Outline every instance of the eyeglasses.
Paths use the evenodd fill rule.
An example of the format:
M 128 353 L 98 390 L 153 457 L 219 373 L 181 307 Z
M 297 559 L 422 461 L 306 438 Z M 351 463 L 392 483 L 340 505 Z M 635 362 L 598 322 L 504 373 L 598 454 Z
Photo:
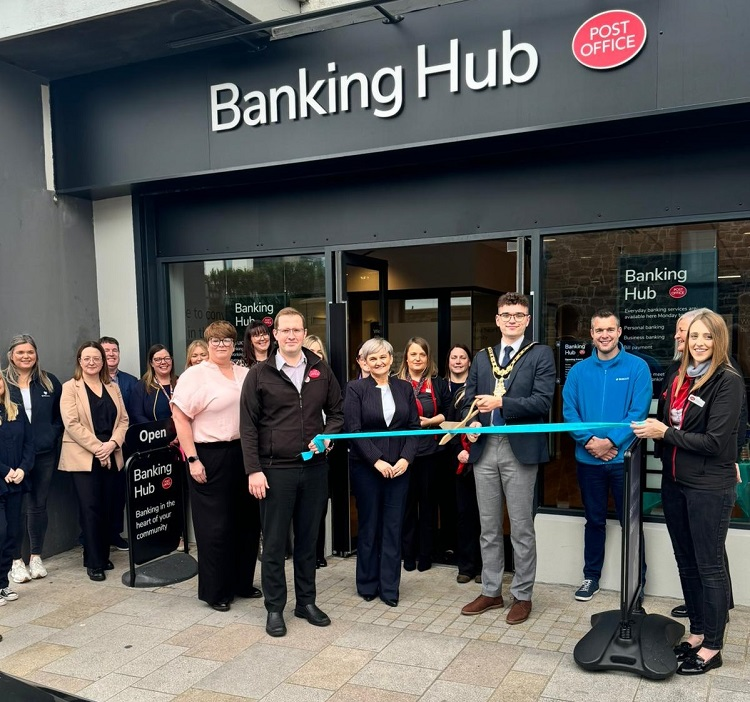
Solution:
M 291 333 L 295 336 L 299 336 L 303 334 L 305 330 L 301 328 L 289 328 L 287 329 L 277 329 L 277 334 L 281 336 L 289 336 Z
M 99 357 L 84 357 L 80 359 L 81 364 L 92 365 L 97 365 L 102 363 L 102 359 Z
M 167 364 L 172 362 L 172 358 L 168 356 L 166 357 L 152 358 L 153 362 L 160 365 Z
M 227 346 L 234 346 L 234 340 L 230 338 L 219 339 L 217 338 L 209 338 L 209 344 L 214 347 Z
M 269 336 L 268 332 L 264 331 L 256 331 L 258 332 L 254 332 L 250 335 L 254 338 L 268 338 Z
M 526 318 L 530 316 L 528 313 L 513 313 L 515 314 L 507 313 L 498 313 L 497 315 L 502 321 L 506 322 L 510 320 L 511 318 L 519 322 L 523 321 Z

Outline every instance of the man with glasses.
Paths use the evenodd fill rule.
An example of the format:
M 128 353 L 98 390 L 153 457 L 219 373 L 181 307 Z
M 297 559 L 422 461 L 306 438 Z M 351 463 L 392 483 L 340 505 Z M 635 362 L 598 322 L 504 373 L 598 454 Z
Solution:
M 563 390 L 563 415 L 566 422 L 622 422 L 628 424 L 647 418 L 652 396 L 652 382 L 649 367 L 644 360 L 626 352 L 619 341 L 622 333 L 619 317 L 610 310 L 604 309 L 596 312 L 592 318 L 590 331 L 595 352 L 588 358 L 574 365 L 569 372 Z M 623 523 L 622 505 L 623 495 L 624 453 L 634 438 L 632 430 L 628 427 L 599 430 L 596 435 L 589 431 L 569 432 L 576 443 L 575 452 L 578 478 L 586 521 L 584 531 L 584 558 L 583 581 L 573 596 L 579 601 L 589 601 L 598 592 L 605 552 L 606 526 L 609 496 L 611 491 L 618 520 Z M 641 566 L 645 578 L 645 565 Z
M 339 433 L 343 426 L 343 413 L 340 387 L 329 366 L 318 356 L 302 346 L 307 330 L 302 314 L 290 307 L 281 310 L 275 318 L 273 333 L 278 346 L 265 363 L 258 363 L 250 369 L 242 389 L 240 412 L 240 434 L 250 493 L 259 500 L 263 536 L 262 585 L 267 613 L 266 631 L 271 636 L 284 636 L 286 632 L 283 611 L 287 601 L 285 566 L 285 548 L 290 525 L 294 524 L 294 581 L 296 601 L 294 615 L 316 626 L 328 626 L 331 619 L 315 605 L 316 545 L 318 529 L 328 495 L 327 461 L 311 440 L 317 435 Z M 304 462 L 300 454 L 310 450 L 315 454 L 311 460 Z
M 120 349 L 118 339 L 108 336 L 103 336 L 98 340 L 105 352 L 105 359 L 112 382 L 119 387 L 125 407 L 129 407 L 130 396 L 138 381 L 136 377 L 119 369 L 120 357 Z M 110 527 L 110 545 L 119 551 L 127 551 L 129 547 L 128 541 L 121 536 L 124 529 L 124 514 L 127 497 L 127 487 L 125 471 L 118 471 L 115 481 L 115 494 Z
M 477 615 L 489 610 L 503 607 L 502 582 L 505 565 L 503 522 L 503 504 L 507 505 L 514 556 L 515 570 L 510 590 L 514 599 L 506 617 L 507 624 L 515 625 L 527 620 L 531 611 L 537 559 L 534 525 L 534 494 L 539 463 L 549 460 L 547 434 L 498 434 L 468 435 L 472 445 L 469 461 L 473 464 L 481 526 L 482 594 L 461 609 L 463 615 Z M 516 424 L 539 424 L 547 421 L 555 385 L 555 368 L 553 352 L 549 347 L 529 341 L 524 334 L 530 322 L 529 300 L 520 293 L 506 293 L 500 297 L 495 321 L 502 335 L 500 344 L 480 351 L 474 359 L 467 382 L 463 408 L 464 417 L 473 405 L 479 412 L 480 421 L 473 422 L 470 426 L 497 426 Z

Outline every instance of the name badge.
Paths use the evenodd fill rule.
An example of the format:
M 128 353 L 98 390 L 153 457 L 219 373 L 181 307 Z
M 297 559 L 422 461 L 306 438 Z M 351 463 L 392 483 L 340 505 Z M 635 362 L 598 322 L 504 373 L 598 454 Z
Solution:
M 688 396 L 688 401 L 691 402 L 700 407 L 704 407 L 705 405 L 705 401 L 699 397 L 695 395 L 692 394 Z

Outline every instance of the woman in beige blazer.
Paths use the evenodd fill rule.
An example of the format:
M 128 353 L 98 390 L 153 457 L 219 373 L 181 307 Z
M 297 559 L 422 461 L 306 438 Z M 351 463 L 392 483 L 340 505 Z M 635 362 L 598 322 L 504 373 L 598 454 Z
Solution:
M 64 429 L 59 469 L 71 473 L 79 504 L 79 513 L 84 545 L 84 565 L 91 580 L 102 581 L 106 578 L 104 572 L 113 568 L 109 555 L 109 534 L 110 514 L 116 503 L 116 473 L 123 468 L 122 446 L 128 426 L 128 418 L 120 390 L 110 379 L 103 348 L 97 341 L 87 341 L 78 348 L 74 378 L 63 384 L 60 408 Z

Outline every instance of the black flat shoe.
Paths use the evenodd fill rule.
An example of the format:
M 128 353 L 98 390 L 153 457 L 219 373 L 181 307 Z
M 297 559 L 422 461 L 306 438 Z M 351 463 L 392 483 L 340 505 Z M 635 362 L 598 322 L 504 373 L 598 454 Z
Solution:
M 213 609 L 219 612 L 226 612 L 230 610 L 231 606 L 229 602 L 219 602 L 210 605 Z
M 269 636 L 276 637 L 282 637 L 286 635 L 287 631 L 282 612 L 268 612 L 266 627 L 266 632 Z
M 671 610 L 671 617 L 684 618 L 688 616 L 686 604 L 682 604 L 675 607 Z
M 416 563 L 414 560 L 410 559 L 404 559 L 403 566 L 405 571 L 409 571 L 410 572 L 415 570 L 416 568 Z
M 381 597 L 382 602 L 386 604 L 387 606 L 394 607 L 398 606 L 398 599 L 393 599 L 385 598 Z
M 357 593 L 367 602 L 373 601 L 377 596 L 377 592 L 376 594 L 367 594 Z
M 257 599 L 262 598 L 263 594 L 261 590 L 255 587 L 251 587 L 247 594 L 243 593 L 236 593 L 237 598 L 238 597 L 252 599 Z
M 690 645 L 686 640 L 677 645 L 673 650 L 678 661 L 680 662 L 685 660 L 698 652 L 702 646 L 702 642 L 694 647 Z
M 423 572 L 431 569 L 432 563 L 431 559 L 419 559 L 417 567 L 417 571 Z
M 700 656 L 696 654 L 684 660 L 676 672 L 680 675 L 701 675 L 713 669 L 721 667 L 723 663 L 721 652 L 719 651 L 709 661 L 704 661 Z
M 104 571 L 100 568 L 87 568 L 87 573 L 89 578 L 93 581 L 101 582 L 105 580 L 106 578 Z
M 306 619 L 311 624 L 322 627 L 330 625 L 331 622 L 329 617 L 314 604 L 308 604 L 302 606 L 298 605 L 295 607 L 294 612 L 295 617 Z
M 105 565 L 104 568 L 104 570 L 114 570 L 114 564 L 110 561 L 112 560 L 108 560 Z
M 327 567 L 328 564 L 326 559 L 324 558 L 318 558 L 316 562 L 316 569 L 323 568 Z

